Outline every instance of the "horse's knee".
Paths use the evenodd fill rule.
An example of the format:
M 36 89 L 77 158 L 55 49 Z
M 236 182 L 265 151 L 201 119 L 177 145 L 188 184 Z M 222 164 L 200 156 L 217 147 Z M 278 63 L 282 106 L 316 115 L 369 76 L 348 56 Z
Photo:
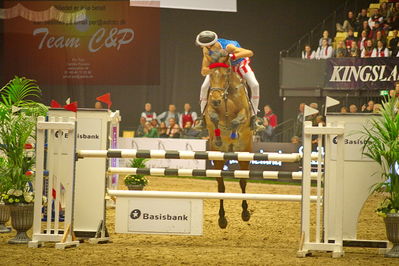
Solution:
M 217 123 L 219 122 L 219 118 L 217 114 L 215 113 L 211 113 L 210 116 L 211 121 L 216 124 Z

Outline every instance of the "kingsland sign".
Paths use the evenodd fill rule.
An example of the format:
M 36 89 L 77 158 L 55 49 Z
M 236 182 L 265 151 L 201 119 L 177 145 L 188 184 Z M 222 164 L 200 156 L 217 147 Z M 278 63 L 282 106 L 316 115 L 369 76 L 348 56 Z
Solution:
M 362 81 L 360 82 L 391 81 L 395 81 L 399 80 L 396 64 L 393 69 L 389 69 L 386 65 L 373 65 L 375 66 L 367 65 L 363 66 L 333 66 L 333 71 L 329 80 L 329 82 L 355 82 Z
M 395 81 L 399 81 L 399 75 L 398 68 L 399 58 L 333 58 L 327 60 L 326 77 L 325 81 L 326 83 L 324 87 L 357 89 L 385 89 L 393 87 Z

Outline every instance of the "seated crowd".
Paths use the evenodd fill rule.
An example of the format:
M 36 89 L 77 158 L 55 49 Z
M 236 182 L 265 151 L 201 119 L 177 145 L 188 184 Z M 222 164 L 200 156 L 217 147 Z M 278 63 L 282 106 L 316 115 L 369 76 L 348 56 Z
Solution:
M 197 113 L 191 110 L 191 105 L 188 103 L 184 104 L 184 111 L 180 113 L 176 111 L 176 107 L 173 103 L 169 105 L 168 110 L 158 115 L 152 109 L 151 103 L 145 103 L 145 111 L 141 113 L 140 123 L 135 132 L 134 136 L 137 137 L 160 138 L 186 138 L 207 139 L 209 135 L 208 130 L 204 128 L 196 127 L 199 122 Z M 277 115 L 273 113 L 272 109 L 270 105 L 264 105 L 264 113 L 263 117 L 258 117 L 258 124 L 262 124 L 263 128 L 257 133 L 260 137 L 260 141 L 272 141 L 274 130 L 278 124 L 277 119 Z
M 325 59 L 333 57 L 341 58 L 344 57 L 359 57 L 363 58 L 376 57 L 399 57 L 399 39 L 398 35 L 399 25 L 399 2 L 394 3 L 387 3 L 385 2 L 380 4 L 380 9 L 369 9 L 369 17 L 367 9 L 362 9 L 355 18 L 353 11 L 348 12 L 347 17 L 342 24 L 337 23 L 337 35 L 335 44 L 329 36 L 329 33 L 326 29 L 319 41 L 317 49 L 313 50 L 310 45 L 306 45 L 302 54 L 302 59 Z

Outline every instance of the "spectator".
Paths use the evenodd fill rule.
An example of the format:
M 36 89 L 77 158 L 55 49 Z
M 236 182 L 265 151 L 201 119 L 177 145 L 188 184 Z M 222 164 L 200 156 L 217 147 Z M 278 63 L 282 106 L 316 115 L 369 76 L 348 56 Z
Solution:
M 202 139 L 209 139 L 209 133 L 207 129 L 208 128 L 202 128 L 200 131 L 200 133 L 198 137 Z M 202 120 L 197 119 L 194 123 L 194 129 L 199 128 L 198 125 L 201 121 Z
M 360 32 L 362 31 L 366 31 L 367 35 L 366 34 L 367 38 L 369 34 L 371 30 L 371 28 L 369 26 L 368 22 L 366 21 L 364 21 L 362 25 L 362 27 Z
M 395 54 L 396 56 L 397 50 L 397 49 L 399 41 L 398 32 L 397 30 L 393 30 L 393 37 L 389 42 L 389 47 L 392 52 L 392 54 Z
M 304 111 L 305 103 L 300 103 L 298 108 L 298 112 L 295 123 L 294 134 L 298 136 L 302 136 L 302 131 L 304 115 Z
M 368 100 L 367 107 L 365 103 L 360 110 L 364 113 L 372 113 L 374 108 L 374 102 L 375 101 L 371 100 L 369 102 Z
M 349 112 L 352 113 L 357 113 L 358 111 L 358 109 L 356 105 L 355 104 L 351 104 L 349 107 Z
M 277 125 L 278 123 L 277 119 L 277 115 L 273 113 L 272 108 L 271 109 L 270 105 L 265 105 L 264 108 L 265 116 L 264 114 L 263 120 L 267 120 L 269 125 L 274 129 Z
M 323 46 L 322 45 L 322 43 L 323 39 L 327 39 L 328 46 L 329 45 L 333 44 L 332 43 L 332 39 L 329 37 L 329 33 L 326 29 L 325 31 L 324 29 L 323 34 L 319 41 L 319 47 Z
M 356 20 L 355 21 L 354 15 L 352 11 L 348 11 L 347 17 L 343 23 L 344 24 L 337 23 L 336 26 L 338 32 L 346 32 L 351 29 L 352 30 L 354 29 Z
M 140 117 L 140 124 L 137 129 L 135 133 L 135 137 L 143 137 L 145 133 L 144 130 L 146 121 L 145 117 Z
M 261 142 L 268 142 L 272 141 L 273 133 L 273 128 L 270 124 L 268 119 L 263 119 L 263 123 L 264 129 L 260 130 L 260 132 L 259 133 Z
M 95 104 L 94 108 L 97 109 L 103 109 L 102 103 L 98 101 L 95 103 Z
M 350 29 L 349 31 L 348 29 L 348 34 L 346 39 L 345 40 L 345 45 L 348 51 L 349 51 L 351 47 L 353 42 L 356 42 L 356 38 L 354 37 L 354 33 L 352 29 Z
M 387 3 L 386 2 L 382 2 L 381 4 L 380 2 L 380 7 L 378 11 L 378 15 L 379 14 L 381 15 L 383 19 L 382 22 L 387 22 L 388 20 L 391 16 L 391 11 L 388 7 Z
M 151 122 L 152 127 L 158 129 L 159 127 L 158 120 L 157 120 L 154 118 Z
M 357 42 L 352 42 L 351 47 L 349 51 L 349 55 L 347 56 L 352 57 L 359 57 L 360 55 L 360 50 L 357 45 Z
M 302 50 L 302 59 L 315 59 L 315 51 L 312 51 L 310 45 L 305 45 L 304 50 L 303 52 Z
M 340 110 L 340 113 L 348 113 L 348 108 L 346 106 L 342 106 Z
M 170 138 L 179 138 L 180 136 L 181 130 L 179 126 L 176 122 L 176 119 L 172 117 L 170 117 L 168 123 L 169 121 L 169 125 L 167 129 L 166 133 L 169 137 Z
M 378 41 L 382 41 L 385 47 L 386 45 L 386 39 L 382 32 L 383 31 L 377 31 L 376 33 L 375 40 L 374 38 L 373 43 L 374 47 L 377 47 Z
M 327 59 L 332 57 L 333 51 L 332 47 L 328 45 L 328 41 L 327 39 L 323 39 L 322 44 L 322 46 L 317 49 L 316 55 L 316 59 Z
M 325 120 L 324 116 L 320 115 L 318 115 L 317 117 L 316 115 L 315 123 L 316 121 L 316 125 L 322 124 L 322 126 L 325 126 L 326 122 L 325 124 Z
M 316 119 L 316 118 L 318 114 L 316 113 L 317 114 L 310 115 L 306 117 L 306 121 L 312 121 L 312 125 L 315 126 L 317 126 Z M 316 103 L 310 103 L 309 106 L 310 107 L 314 109 L 318 110 L 318 104 Z
M 368 23 L 369 17 L 367 15 L 367 9 L 363 8 L 359 14 L 358 15 L 356 21 L 356 29 L 354 29 L 358 32 L 361 32 L 363 27 L 363 22 L 366 21 L 368 28 Z
M 370 12 L 371 15 L 368 21 L 369 27 L 371 29 L 373 29 L 375 25 L 375 22 L 378 22 L 379 25 L 382 21 L 384 19 L 378 14 L 378 10 L 376 9 L 371 9 Z
M 371 113 L 379 113 L 381 111 L 382 105 L 380 104 L 374 104 L 373 108 L 373 112 Z
M 300 144 L 301 140 L 300 137 L 296 136 L 293 136 L 291 139 L 291 144 Z
M 361 35 L 358 42 L 358 45 L 357 45 L 360 51 L 361 51 L 365 48 L 367 40 L 367 33 L 364 29 L 361 33 Z
M 380 39 L 377 43 L 377 47 L 373 49 L 373 51 L 371 57 L 387 57 L 389 56 L 389 52 L 387 48 L 383 46 L 385 45 L 384 44 Z
M 381 31 L 381 35 L 385 34 L 384 33 L 381 27 L 380 26 L 379 20 L 374 23 L 374 27 L 370 30 L 368 37 L 370 39 L 375 40 L 377 37 L 377 32 Z
M 396 2 L 393 8 L 392 9 L 391 13 L 391 17 L 389 21 L 390 25 L 392 29 L 397 30 L 399 29 L 399 2 Z
M 347 50 L 345 46 L 344 41 L 339 41 L 338 46 L 335 53 L 337 58 L 340 58 L 347 57 Z
M 151 103 L 146 103 L 145 106 L 145 111 L 141 113 L 141 117 L 144 117 L 145 118 L 147 122 L 151 122 L 154 119 L 156 119 L 156 113 L 151 111 L 151 107 L 152 109 Z
M 192 127 L 192 124 L 189 120 L 185 125 L 185 126 L 182 131 L 182 138 L 199 138 L 201 131 L 197 130 Z
M 160 135 L 158 135 L 158 130 L 152 126 L 150 122 L 146 122 L 145 124 L 144 131 L 144 137 L 152 138 L 156 138 Z
M 195 120 L 197 120 L 198 117 L 196 112 L 192 112 L 191 110 L 191 106 L 189 103 L 185 103 L 184 106 L 184 112 L 180 114 L 179 121 L 180 127 L 182 128 L 186 128 L 187 121 L 188 122 L 190 122 L 190 125 L 193 125 Z
M 367 58 L 371 57 L 373 50 L 373 45 L 372 40 L 368 39 L 366 42 L 366 45 L 364 49 L 362 50 L 361 55 L 362 58 Z
M 159 127 L 158 130 L 158 134 L 160 138 L 168 138 L 169 136 L 167 134 L 167 127 L 165 122 L 161 122 Z
M 168 108 L 168 111 L 166 111 L 160 114 L 157 118 L 157 119 L 159 123 L 164 122 L 165 122 L 167 127 L 169 127 L 169 118 L 174 118 L 176 122 L 177 121 L 178 121 L 179 116 L 177 112 L 176 113 L 176 108 L 174 104 L 170 104 Z

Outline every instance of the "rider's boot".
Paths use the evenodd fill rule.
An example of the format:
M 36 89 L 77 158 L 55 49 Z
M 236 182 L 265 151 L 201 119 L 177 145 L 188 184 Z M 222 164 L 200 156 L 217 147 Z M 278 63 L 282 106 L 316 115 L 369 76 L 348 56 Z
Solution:
M 206 128 L 206 124 L 204 118 L 204 117 L 202 114 L 198 119 L 197 117 L 198 123 L 197 122 L 194 128 L 196 130 L 202 130 Z
M 258 118 L 256 115 L 254 115 L 251 117 L 250 126 L 251 130 L 255 131 L 256 132 L 257 132 L 264 129 L 264 126 L 261 124 L 257 122 Z

